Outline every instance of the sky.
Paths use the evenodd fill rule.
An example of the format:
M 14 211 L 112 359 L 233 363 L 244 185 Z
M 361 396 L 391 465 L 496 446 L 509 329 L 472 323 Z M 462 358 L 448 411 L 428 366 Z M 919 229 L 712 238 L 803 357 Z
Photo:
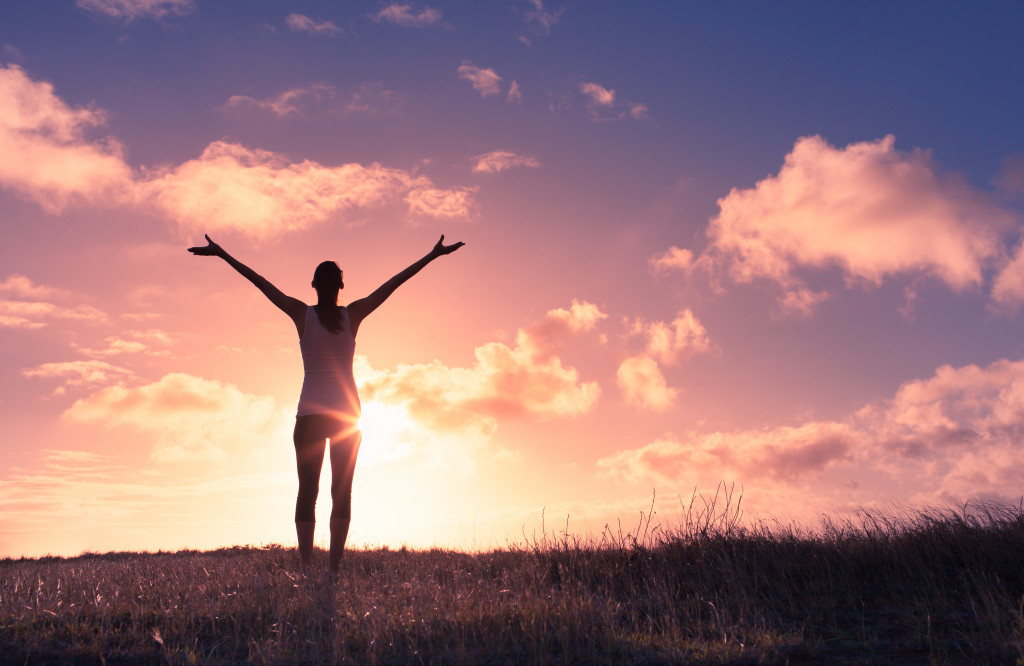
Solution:
M 291 434 L 303 370 L 293 323 L 223 261 L 186 252 L 206 234 L 289 295 L 312 303 L 312 269 L 329 258 L 346 271 L 342 303 L 361 297 L 427 253 L 441 235 L 466 247 L 430 263 L 361 326 L 355 351 L 365 433 L 354 483 L 350 545 L 482 550 L 565 533 L 595 539 L 636 529 L 642 511 L 669 532 L 692 501 L 731 487 L 747 521 L 778 521 L 813 528 L 824 514 L 835 520 L 981 501 L 1018 503 L 1024 493 L 1024 248 L 1024 40 L 1024 5 L 1015 2 L 711 3 L 508 0 L 446 3 L 188 0 L 57 0 L 0 7 L 0 558 L 295 542 L 292 523 L 296 480 Z M 325 544 L 330 500 L 324 470 L 317 541 Z

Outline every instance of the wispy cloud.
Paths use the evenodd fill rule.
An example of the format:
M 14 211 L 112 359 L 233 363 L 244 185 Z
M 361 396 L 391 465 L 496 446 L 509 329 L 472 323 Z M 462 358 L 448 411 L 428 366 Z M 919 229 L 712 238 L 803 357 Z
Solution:
M 48 380 L 56 380 L 60 382 L 57 393 L 62 393 L 67 389 L 72 388 L 76 389 L 80 388 L 89 389 L 121 384 L 135 379 L 135 373 L 126 368 L 98 360 L 76 360 L 74 361 L 52 362 L 21 370 L 24 377 Z
M 525 0 L 530 8 L 525 11 L 524 16 L 527 25 L 525 31 L 518 36 L 519 40 L 529 46 L 535 38 L 549 35 L 553 27 L 558 24 L 564 11 L 564 7 L 556 10 L 551 10 L 545 7 L 543 0 Z
M 303 108 L 327 99 L 332 99 L 336 97 L 336 93 L 333 87 L 325 84 L 313 84 L 307 87 L 291 89 L 269 98 L 259 99 L 244 95 L 232 95 L 225 104 L 223 108 L 232 109 L 251 108 L 266 112 L 279 117 L 298 115 Z
M 139 19 L 148 18 L 160 19 L 172 16 L 183 16 L 192 13 L 195 9 L 195 4 L 193 0 L 76 0 L 76 6 L 97 15 L 123 20 L 129 22 Z
M 386 88 L 380 82 L 365 82 L 346 98 L 332 86 L 324 84 L 312 84 L 306 87 L 290 89 L 277 95 L 262 99 L 244 95 L 232 95 L 222 107 L 226 110 L 236 110 L 251 109 L 281 118 L 297 116 L 312 112 L 318 109 L 324 112 L 344 115 L 357 114 L 372 116 L 382 113 L 397 113 L 402 105 L 402 98 L 395 92 Z
M 646 120 L 650 118 L 649 109 L 646 105 L 626 100 L 619 99 L 615 90 L 590 81 L 584 81 L 579 84 L 579 91 L 583 94 L 592 119 L 598 121 L 616 120 L 623 119 Z
M 480 173 L 497 173 L 514 167 L 523 166 L 537 169 L 541 164 L 536 158 L 509 151 L 495 150 L 475 157 L 472 171 Z
M 465 61 L 458 67 L 457 72 L 459 77 L 470 82 L 474 89 L 478 91 L 482 97 L 500 94 L 501 90 L 500 83 L 503 79 L 492 68 L 480 68 L 468 61 Z
M 442 21 L 442 13 L 438 8 L 422 7 L 418 10 L 409 4 L 393 3 L 380 10 L 373 18 L 378 22 L 387 22 L 409 28 L 422 28 L 434 26 L 445 27 L 450 27 Z
M 473 196 L 478 189 L 477 187 L 464 187 L 448 189 L 435 188 L 422 184 L 411 189 L 405 197 L 410 214 L 414 217 L 426 217 L 430 218 L 469 221 L 475 218 L 477 214 L 477 208 Z
M 304 32 L 315 35 L 335 36 L 339 35 L 344 31 L 330 20 L 316 21 L 307 16 L 301 14 L 293 13 L 288 15 L 285 21 L 286 25 L 293 31 L 298 32 Z
M 517 81 L 513 80 L 510 86 L 506 97 L 506 101 L 513 104 L 521 104 L 523 101 L 523 96 L 519 85 Z

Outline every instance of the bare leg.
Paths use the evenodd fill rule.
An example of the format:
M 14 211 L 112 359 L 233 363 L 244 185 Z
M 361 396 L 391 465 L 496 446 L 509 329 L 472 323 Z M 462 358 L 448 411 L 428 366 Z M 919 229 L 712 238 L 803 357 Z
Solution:
M 351 519 L 351 497 L 355 466 L 361 439 L 361 432 L 357 431 L 347 437 L 336 441 L 332 439 L 330 448 L 332 472 L 332 511 L 330 521 L 330 570 L 335 574 L 339 569 L 343 556 Z
M 326 445 L 327 438 L 322 418 L 317 416 L 301 416 L 296 418 L 296 424 L 293 437 L 296 453 L 296 458 L 299 486 L 296 502 L 295 521 L 300 559 L 304 567 L 308 567 L 312 561 L 315 526 L 315 505 L 318 494 L 319 481 Z

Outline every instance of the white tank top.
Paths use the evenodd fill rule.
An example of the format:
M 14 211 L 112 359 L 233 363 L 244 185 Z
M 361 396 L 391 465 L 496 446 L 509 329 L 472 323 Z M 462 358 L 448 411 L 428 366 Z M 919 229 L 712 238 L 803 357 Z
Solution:
M 304 378 L 296 416 L 320 414 L 330 415 L 346 421 L 359 419 L 360 403 L 353 375 L 353 362 L 355 342 L 350 326 L 347 308 L 340 308 L 342 330 L 337 333 L 330 332 L 321 323 L 314 307 L 309 305 L 306 313 L 303 333 L 300 339 L 300 346 L 304 369 Z

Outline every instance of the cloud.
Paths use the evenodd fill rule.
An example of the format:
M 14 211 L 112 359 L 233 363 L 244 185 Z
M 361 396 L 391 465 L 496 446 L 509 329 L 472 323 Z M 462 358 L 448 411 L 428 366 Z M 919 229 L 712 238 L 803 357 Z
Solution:
M 306 87 L 291 89 L 274 96 L 262 99 L 244 95 L 232 95 L 222 107 L 226 110 L 236 110 L 251 109 L 273 115 L 279 118 L 298 116 L 319 108 L 328 112 L 344 115 L 357 114 L 373 116 L 383 112 L 393 113 L 398 111 L 403 103 L 401 97 L 393 91 L 385 88 L 378 82 L 368 82 L 363 84 L 345 101 L 332 86 L 324 84 L 312 84 Z
M 547 36 L 555 25 L 560 21 L 565 8 L 560 8 L 554 11 L 546 9 L 542 0 L 527 0 L 527 4 L 533 8 L 526 11 L 524 16 L 527 23 L 527 30 L 519 36 L 519 40 L 528 45 L 532 44 L 532 38 L 536 37 Z
M 588 98 L 591 103 L 601 106 L 610 107 L 615 103 L 615 91 L 612 89 L 608 89 L 598 84 L 590 82 L 581 82 L 579 88 L 582 93 Z
M 138 19 L 147 18 L 161 19 L 172 16 L 185 16 L 195 11 L 195 4 L 193 0 L 76 0 L 76 6 L 92 13 L 99 15 L 131 22 Z
M 84 388 L 88 389 L 115 384 L 119 385 L 134 379 L 136 375 L 129 369 L 98 360 L 78 360 L 73 361 L 45 363 L 31 368 L 22 369 L 21 374 L 26 377 L 61 381 L 61 385 L 57 392 L 59 394 L 70 388 Z
M 307 160 L 296 164 L 277 154 L 219 141 L 209 145 L 200 157 L 175 167 L 152 173 L 142 189 L 170 217 L 187 229 L 231 230 L 257 238 L 265 238 L 283 232 L 303 229 L 350 209 L 384 204 L 406 193 L 410 213 L 440 218 L 470 219 L 473 189 L 444 190 L 430 187 L 430 180 L 424 177 L 413 177 L 406 171 L 386 168 L 376 163 L 366 166 L 354 163 L 331 167 Z
M 628 403 L 641 408 L 662 412 L 672 407 L 677 396 L 677 390 L 669 387 L 656 361 L 649 357 L 641 356 L 628 358 L 621 363 L 617 372 L 617 382 Z
M 46 301 L 28 301 L 0 300 L 0 327 L 13 328 L 40 328 L 49 324 L 47 320 L 62 319 L 91 323 L 102 323 L 107 321 L 108 317 L 105 313 L 90 305 L 82 304 L 70 307 L 63 307 Z
M 295 162 L 279 154 L 223 141 L 211 142 L 199 157 L 180 164 L 145 169 L 137 176 L 124 162 L 119 145 L 111 139 L 89 142 L 82 132 L 102 122 L 102 111 L 70 107 L 54 95 L 51 85 L 30 80 L 19 67 L 0 68 L 0 183 L 33 199 L 46 210 L 56 213 L 71 202 L 108 207 L 139 204 L 161 213 L 189 232 L 199 228 L 236 231 L 254 238 L 268 238 L 284 232 L 300 230 L 354 208 L 387 205 L 404 199 L 411 216 L 469 220 L 477 214 L 473 187 L 438 189 L 426 176 L 414 176 L 410 171 L 353 163 L 330 167 L 310 160 Z M 374 104 L 395 102 L 391 92 L 370 84 L 361 88 L 341 112 L 372 113 Z M 303 95 L 288 95 L 257 103 L 286 115 Z
M 262 443 L 285 437 L 293 415 L 269 397 L 244 393 L 233 385 L 182 373 L 171 373 L 152 383 L 132 388 L 121 386 L 108 387 L 76 401 L 61 417 L 72 422 L 96 424 L 109 428 L 124 426 L 134 429 L 152 438 L 152 458 L 160 463 L 193 460 L 226 460 L 230 452 L 237 455 Z
M 104 124 L 106 115 L 101 111 L 85 107 L 73 108 L 55 95 L 51 83 L 32 81 L 19 66 L 0 67 L 0 184 L 34 200 L 48 212 L 57 213 L 71 202 L 122 202 L 129 198 L 133 174 L 124 161 L 122 148 L 115 139 L 89 140 L 85 136 L 89 129 Z
M 458 67 L 457 71 L 459 78 L 469 81 L 475 89 L 484 97 L 491 95 L 496 95 L 501 92 L 500 83 L 502 79 L 494 70 L 489 68 L 485 69 L 478 67 L 467 61 L 465 61 Z
M 402 27 L 419 28 L 442 25 L 442 14 L 440 10 L 433 8 L 425 7 L 416 12 L 410 4 L 394 3 L 382 9 L 375 15 L 374 20 L 378 22 L 390 22 Z
M 410 214 L 414 216 L 420 216 L 444 219 L 469 221 L 476 216 L 476 205 L 472 195 L 478 190 L 477 186 L 448 189 L 441 189 L 423 186 L 419 186 L 409 191 L 405 198 Z M 422 182 L 429 182 L 422 178 Z
M 734 478 L 744 483 L 765 479 L 785 483 L 810 475 L 820 476 L 828 467 L 850 460 L 854 439 L 848 426 L 838 423 L 822 423 L 812 422 L 801 426 L 727 433 L 693 434 L 683 438 L 663 437 L 637 449 L 625 450 L 598 460 L 596 464 L 601 474 L 645 484 L 663 484 L 698 478 Z
M 598 469 L 605 474 L 640 483 L 692 483 L 694 478 L 714 479 L 731 478 L 745 484 L 757 483 L 773 492 L 782 491 L 799 494 L 815 483 L 833 486 L 846 470 L 861 478 L 868 476 L 908 501 L 936 501 L 978 496 L 1007 500 L 1018 499 L 1024 479 L 1024 450 L 1019 444 L 1024 435 L 1024 360 L 1000 360 L 985 367 L 970 365 L 957 368 L 948 365 L 938 368 L 932 376 L 903 383 L 892 398 L 875 401 L 837 421 L 809 421 L 799 425 L 730 432 L 691 432 L 681 436 L 667 435 L 637 449 L 624 450 L 597 461 Z
M 646 353 L 666 364 L 676 364 L 684 354 L 710 351 L 711 345 L 707 330 L 689 308 L 680 311 L 671 323 L 657 321 L 648 323 L 640 318 L 633 323 L 633 334 L 643 336 L 647 341 Z
M 626 100 L 618 101 L 616 93 L 614 89 L 607 88 L 597 83 L 584 81 L 579 84 L 579 90 L 585 97 L 587 106 L 594 121 L 602 121 L 623 119 L 644 120 L 649 120 L 649 109 L 646 105 Z
M 495 150 L 475 157 L 472 171 L 479 173 L 497 173 L 518 166 L 524 166 L 537 169 L 541 164 L 536 158 L 519 154 L 509 151 Z
M 652 273 L 657 275 L 674 271 L 690 272 L 694 265 L 694 253 L 690 250 L 671 246 L 669 250 L 662 254 L 653 256 L 649 259 L 649 265 Z
M 896 151 L 893 136 L 836 149 L 817 136 L 798 139 L 780 171 L 748 189 L 735 189 L 718 201 L 719 213 L 711 219 L 707 231 L 709 246 L 701 258 L 722 268 L 735 282 L 746 283 L 763 278 L 783 288 L 782 305 L 807 310 L 825 296 L 809 288 L 800 273 L 806 270 L 839 269 L 849 284 L 878 284 L 898 274 L 932 275 L 957 291 L 980 286 L 986 264 L 1002 255 L 999 232 L 1014 225 L 1013 217 L 959 178 L 939 172 L 927 151 Z
M 243 95 L 232 95 L 223 106 L 228 109 L 253 108 L 276 116 L 280 118 L 299 114 L 302 109 L 308 105 L 317 103 L 325 99 L 333 99 L 336 95 L 334 88 L 324 84 L 313 84 L 308 87 L 288 90 L 274 97 L 261 100 Z
M 519 85 L 517 81 L 513 80 L 507 93 L 506 100 L 508 103 L 519 104 L 523 103 L 523 96 Z
M 475 362 L 471 367 L 451 368 L 437 362 L 413 365 L 401 364 L 393 370 L 372 373 L 361 381 L 360 392 L 364 399 L 402 406 L 418 421 L 440 430 L 470 428 L 479 431 L 494 430 L 499 419 L 528 416 L 542 418 L 577 416 L 590 410 L 597 401 L 600 391 L 596 382 L 581 382 L 577 369 L 564 366 L 554 353 L 557 336 L 590 329 L 603 315 L 592 304 L 575 302 L 572 309 L 551 311 L 539 322 L 518 332 L 516 345 L 511 347 L 499 342 L 488 343 L 475 348 Z
M 292 31 L 299 32 L 304 32 L 315 35 L 320 35 L 335 36 L 342 33 L 341 29 L 331 21 L 322 21 L 318 22 L 304 15 L 295 13 L 290 13 L 286 19 L 285 23 Z
M 50 286 L 36 283 L 29 278 L 19 274 L 13 273 L 0 283 L 0 294 L 13 296 L 19 298 L 37 300 L 56 298 L 70 298 L 70 293 L 65 290 Z
M 97 349 L 88 348 L 72 343 L 73 347 L 80 353 L 93 358 L 114 356 L 124 354 L 144 354 L 150 356 L 169 356 L 170 352 L 166 349 L 158 349 L 154 347 L 165 347 L 173 344 L 173 340 L 167 333 L 154 329 L 144 331 L 125 331 L 123 335 L 106 337 L 103 342 L 104 346 Z

